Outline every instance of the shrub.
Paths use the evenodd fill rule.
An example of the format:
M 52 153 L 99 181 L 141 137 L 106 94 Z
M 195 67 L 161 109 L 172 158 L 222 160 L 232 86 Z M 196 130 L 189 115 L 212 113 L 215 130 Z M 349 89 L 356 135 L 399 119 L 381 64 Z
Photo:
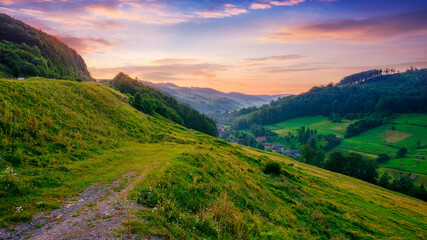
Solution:
M 270 174 L 270 173 L 274 174 L 279 175 L 281 171 L 281 165 L 280 167 L 279 163 L 275 162 L 270 162 L 266 164 L 263 172 L 266 174 Z

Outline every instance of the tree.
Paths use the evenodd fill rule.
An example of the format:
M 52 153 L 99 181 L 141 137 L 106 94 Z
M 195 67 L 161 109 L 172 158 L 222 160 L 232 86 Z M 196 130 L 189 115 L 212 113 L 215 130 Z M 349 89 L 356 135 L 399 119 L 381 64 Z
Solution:
M 415 191 L 415 197 L 421 199 L 425 201 L 427 201 L 427 192 L 422 182 L 421 186 L 417 187 Z
M 385 172 L 381 177 L 379 180 L 378 185 L 384 188 L 387 188 L 389 184 L 389 178 L 390 178 L 387 172 Z
M 331 171 L 337 172 L 339 173 L 343 173 L 346 163 L 346 159 L 342 152 L 338 151 L 333 151 L 326 160 L 325 163 L 325 168 Z
M 408 151 L 405 147 L 401 147 L 398 151 L 396 155 L 397 155 L 397 157 L 401 158 L 405 157 L 405 156 Z
M 380 163 L 384 163 L 390 160 L 391 159 L 387 154 L 381 153 L 383 154 L 379 154 L 377 158 L 377 162 Z

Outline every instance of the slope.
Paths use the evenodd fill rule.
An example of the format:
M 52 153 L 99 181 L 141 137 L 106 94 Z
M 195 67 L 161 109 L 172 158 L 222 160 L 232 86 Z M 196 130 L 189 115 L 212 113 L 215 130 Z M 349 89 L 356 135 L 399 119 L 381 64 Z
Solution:
M 0 13 L 0 72 L 3 72 L 6 76 L 21 77 L 38 76 L 45 77 L 67 79 L 73 80 L 80 79 L 87 81 L 92 80 L 92 78 L 83 59 L 77 52 L 55 38 L 41 31 L 37 30 L 22 22 Z
M 12 231 L 1 229 L 0 234 L 7 234 L 35 239 L 60 233 L 56 238 L 89 238 L 92 229 L 107 222 L 122 219 L 122 225 L 116 229 L 104 229 L 103 239 L 122 236 L 128 232 L 140 236 L 163 236 L 175 239 L 342 239 L 377 239 L 392 238 L 423 239 L 427 238 L 427 208 L 424 202 L 389 191 L 355 179 L 300 163 L 282 156 L 228 143 L 201 133 L 186 129 L 169 121 L 152 118 L 137 111 L 127 104 L 126 97 L 105 85 L 41 79 L 33 79 L 22 81 L 0 80 L 0 134 L 1 138 L 0 217 L 3 226 L 29 220 L 34 213 L 50 210 L 57 215 L 53 218 L 44 218 L 45 223 L 28 225 L 26 230 L 21 225 L 11 226 Z M 120 199 L 112 198 L 110 211 L 89 215 L 93 211 L 102 210 L 104 200 L 117 193 L 124 194 Z M 271 161 L 279 163 L 282 172 L 277 175 L 263 173 L 266 164 Z M 70 235 L 55 228 L 68 223 L 72 227 L 81 226 L 85 228 Z M 96 202 L 87 200 L 86 193 L 92 189 L 95 196 L 99 191 L 107 194 Z M 84 206 L 74 215 L 67 218 L 67 211 L 78 205 Z

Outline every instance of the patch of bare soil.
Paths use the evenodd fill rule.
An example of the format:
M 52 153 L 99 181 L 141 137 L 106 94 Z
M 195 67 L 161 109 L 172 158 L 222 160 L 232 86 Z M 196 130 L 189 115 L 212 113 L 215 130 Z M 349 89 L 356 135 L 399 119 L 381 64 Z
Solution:
M 125 177 L 117 180 L 110 185 L 96 184 L 91 185 L 83 192 L 77 196 L 66 200 L 62 208 L 54 210 L 49 213 L 43 213 L 35 215 L 30 223 L 22 223 L 14 226 L 15 231 L 11 232 L 6 229 L 0 229 L 0 239 L 24 239 L 45 240 L 72 239 L 76 240 L 91 239 L 143 239 L 135 235 L 129 235 L 124 232 L 123 224 L 126 220 L 120 213 L 123 208 L 123 195 L 134 187 L 136 183 L 142 176 L 132 180 L 132 172 Z M 165 239 L 162 237 L 154 237 L 153 239 Z M 135 206 L 138 208 L 145 208 L 142 206 Z

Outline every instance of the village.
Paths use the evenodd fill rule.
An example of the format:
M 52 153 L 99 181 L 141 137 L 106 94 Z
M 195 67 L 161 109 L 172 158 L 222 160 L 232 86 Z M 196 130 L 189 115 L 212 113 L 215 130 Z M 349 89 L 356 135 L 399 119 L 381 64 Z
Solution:
M 277 144 L 269 143 L 266 136 L 260 136 L 256 138 L 256 142 L 260 143 L 264 146 L 263 150 L 276 152 L 277 153 L 283 154 L 289 157 L 295 158 L 299 158 L 301 155 L 301 150 L 299 150 L 285 149 L 285 146 L 281 144 Z M 218 134 L 219 138 L 223 139 L 229 142 L 241 145 L 246 145 L 240 142 L 241 141 L 236 140 L 232 134 L 230 134 L 230 129 L 227 128 L 221 125 L 217 127 L 218 131 Z

